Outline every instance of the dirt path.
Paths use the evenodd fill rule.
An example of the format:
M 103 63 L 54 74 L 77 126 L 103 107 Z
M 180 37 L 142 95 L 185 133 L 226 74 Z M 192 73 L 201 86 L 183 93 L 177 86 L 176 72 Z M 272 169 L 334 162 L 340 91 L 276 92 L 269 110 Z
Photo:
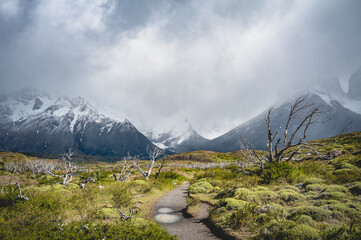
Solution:
M 179 239 L 190 240 L 197 240 L 208 239 L 212 240 L 221 239 L 226 239 L 219 235 L 222 235 L 211 229 L 207 225 L 207 221 L 205 220 L 208 216 L 208 204 L 202 204 L 200 213 L 195 217 L 188 217 L 186 213 L 186 202 L 187 190 L 189 186 L 189 183 L 184 183 L 184 184 L 170 192 L 157 202 L 154 208 L 151 216 L 157 220 L 168 232 L 173 235 L 177 235 Z

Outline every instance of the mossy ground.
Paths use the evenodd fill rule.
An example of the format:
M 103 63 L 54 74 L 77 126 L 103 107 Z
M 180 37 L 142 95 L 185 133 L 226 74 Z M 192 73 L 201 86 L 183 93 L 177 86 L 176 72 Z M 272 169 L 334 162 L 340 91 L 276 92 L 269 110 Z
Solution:
M 171 172 L 169 167 L 165 167 L 156 180 L 153 173 L 148 182 L 135 172 L 127 182 L 118 182 L 114 180 L 111 171 L 116 164 L 96 163 L 81 164 L 82 171 L 73 178 L 72 182 L 65 185 L 60 184 L 61 178 L 43 174 L 35 174 L 27 171 L 10 173 L 1 168 L 0 173 L 0 194 L 0 239 L 139 239 L 177 239 L 171 236 L 149 217 L 153 206 L 157 200 L 169 191 L 188 179 L 181 174 L 178 174 L 179 170 L 174 167 Z M 10 162 L 39 161 L 39 159 L 26 156 L 22 154 L 7 153 L 0 153 L 0 159 L 2 166 Z M 128 221 L 121 220 L 117 208 L 128 214 L 129 208 L 137 205 L 141 210 Z M 96 183 L 88 182 L 83 189 L 78 186 L 88 175 L 97 176 Z M 30 200 L 22 200 L 18 198 L 18 188 L 14 185 L 16 181 L 20 183 L 22 194 Z M 42 160 L 46 161 L 57 161 L 55 160 Z
M 26 171 L 13 173 L 5 170 L 6 164 L 13 162 L 24 163 L 40 160 L 23 154 L 6 152 L 0 153 L 0 239 L 173 239 L 156 223 L 149 218 L 153 204 L 168 191 L 187 180 L 191 183 L 187 203 L 187 212 L 195 216 L 200 209 L 200 203 L 205 202 L 211 205 L 210 212 L 210 222 L 236 238 L 243 239 L 357 239 L 361 234 L 361 133 L 352 133 L 313 142 L 318 151 L 327 155 L 333 150 L 338 150 L 343 154 L 331 160 L 323 159 L 312 153 L 305 154 L 303 161 L 293 162 L 271 166 L 263 174 L 258 168 L 247 168 L 247 175 L 234 163 L 245 160 L 241 152 L 229 153 L 218 153 L 206 151 L 200 151 L 170 156 L 157 180 L 152 176 L 147 182 L 135 171 L 125 183 L 113 181 L 111 170 L 122 163 L 110 163 L 96 162 L 79 164 L 83 172 L 73 178 L 72 182 L 65 186 L 60 184 L 61 179 L 45 174 L 36 174 Z M 129 221 L 121 221 L 117 208 L 124 211 L 137 204 L 142 209 Z M 88 176 L 96 176 L 98 180 L 94 183 L 87 183 L 82 190 L 78 185 Z M 18 198 L 18 191 L 14 183 L 20 182 L 23 194 L 30 199 L 26 201 Z M 222 165 L 210 165 L 206 168 L 192 167 L 198 164 L 208 164 L 208 162 L 217 163 L 231 163 Z M 57 160 L 45 160 L 44 161 L 57 162 Z
M 215 201 L 210 211 L 211 221 L 216 225 L 235 237 L 243 239 L 252 238 L 269 239 L 357 239 L 361 233 L 361 167 L 361 133 L 353 133 L 338 136 L 334 138 L 313 141 L 318 151 L 326 155 L 333 150 L 340 150 L 343 154 L 331 160 L 323 159 L 312 153 L 299 162 L 289 162 L 285 174 L 281 173 L 273 180 L 272 171 L 269 175 L 262 174 L 256 169 L 245 169 L 251 174 L 245 175 L 241 170 L 229 167 L 222 170 L 212 169 L 199 172 L 191 182 L 197 184 L 198 179 L 209 182 L 217 191 L 203 194 L 209 196 L 208 202 L 212 203 L 212 197 Z M 190 198 L 196 197 L 190 194 Z

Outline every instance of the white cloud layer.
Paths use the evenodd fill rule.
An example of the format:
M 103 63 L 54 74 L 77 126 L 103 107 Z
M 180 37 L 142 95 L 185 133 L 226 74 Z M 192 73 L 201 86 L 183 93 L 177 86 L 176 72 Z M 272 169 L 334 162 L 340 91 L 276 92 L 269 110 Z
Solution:
M 187 118 L 198 132 L 208 137 L 213 137 L 234 127 L 265 109 L 275 101 L 316 84 L 324 84 L 334 76 L 349 76 L 361 63 L 361 2 L 356 0 L 282 1 L 247 0 L 203 1 L 154 1 L 138 0 L 121 1 L 109 0 L 88 1 L 59 0 L 29 1 L 21 6 L 15 1 L 0 0 L 0 48 L 4 49 L 0 59 L 0 78 L 3 92 L 26 86 L 38 87 L 63 93 L 83 96 L 102 110 L 111 109 L 119 118 L 128 117 L 138 125 L 149 125 L 155 128 L 163 129 Z

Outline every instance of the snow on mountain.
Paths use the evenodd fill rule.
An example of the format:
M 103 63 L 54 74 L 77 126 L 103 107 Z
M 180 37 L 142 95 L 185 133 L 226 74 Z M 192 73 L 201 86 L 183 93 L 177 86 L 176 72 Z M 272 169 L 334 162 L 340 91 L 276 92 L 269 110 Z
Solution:
M 101 114 L 85 100 L 79 97 L 75 98 L 70 98 L 66 96 L 55 98 L 44 92 L 26 89 L 15 93 L 5 95 L 0 97 L 0 147 L 6 150 L 25 152 L 30 152 L 59 154 L 71 147 L 84 154 L 108 156 L 124 156 L 128 154 L 137 155 L 145 155 L 147 146 L 150 145 L 154 147 L 150 141 L 143 135 L 127 120 L 121 122 L 113 120 Z
M 313 87 L 310 91 L 310 92 L 318 95 L 319 96 L 329 105 L 333 102 L 331 101 L 336 101 L 342 105 L 344 107 L 356 113 L 361 114 L 361 100 L 354 99 L 350 99 L 348 95 L 347 94 L 343 92 L 345 94 L 339 94 L 339 92 L 331 91 L 325 91 L 324 88 L 318 87 Z
M 191 151 L 197 149 L 197 145 L 198 146 L 202 144 L 208 140 L 199 135 L 192 127 L 187 118 L 182 121 L 175 121 L 171 127 L 169 127 L 169 130 L 164 131 L 164 126 L 159 130 L 155 127 L 149 127 L 151 126 L 141 128 L 141 132 L 147 136 L 154 144 L 161 148 L 170 150 L 177 153 L 180 152 Z

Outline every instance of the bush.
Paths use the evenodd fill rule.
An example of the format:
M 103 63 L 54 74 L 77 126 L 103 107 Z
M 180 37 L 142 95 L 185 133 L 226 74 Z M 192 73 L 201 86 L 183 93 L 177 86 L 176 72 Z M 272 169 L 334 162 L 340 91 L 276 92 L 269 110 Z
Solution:
M 314 206 L 303 206 L 299 207 L 291 208 L 289 218 L 291 219 L 295 218 L 298 215 L 307 215 L 311 217 L 315 220 L 318 221 L 326 220 L 327 219 L 331 219 L 332 215 L 332 212 L 323 208 Z
M 239 208 L 234 212 L 230 215 L 228 220 L 231 227 L 231 228 L 236 229 L 242 226 L 245 226 L 248 221 L 246 220 L 250 220 L 250 219 L 254 213 L 255 205 L 249 204 L 251 203 L 246 203 L 244 206 Z
M 277 191 L 284 189 L 289 189 L 297 192 L 297 191 L 300 189 L 296 187 L 291 185 L 286 185 L 282 186 L 279 186 L 274 189 Z
M 226 207 L 229 210 L 237 210 L 243 208 L 248 204 L 250 204 L 249 202 L 241 200 L 237 200 L 233 198 L 227 198 L 223 201 L 225 201 Z
M 312 239 L 322 239 L 318 230 L 306 224 L 297 224 L 292 221 L 282 221 L 272 220 L 272 221 L 265 225 L 262 231 L 261 230 L 261 235 L 262 239 L 290 239 L 305 240 Z
M 268 204 L 263 206 L 257 209 L 258 212 L 263 213 L 268 213 L 272 215 L 282 216 L 284 213 L 284 209 L 281 205 L 274 203 L 270 203 Z
M 300 224 L 306 224 L 312 227 L 315 227 L 316 226 L 316 222 L 313 220 L 311 216 L 305 215 L 298 215 L 293 219 L 291 219 Z
M 116 209 L 114 208 L 103 208 L 103 210 L 102 208 L 98 214 L 98 217 L 101 219 L 105 220 L 106 219 L 116 219 L 120 217 Z
M 335 165 L 335 166 L 337 170 L 342 169 L 356 169 L 357 167 L 347 161 L 340 161 L 340 162 Z
M 348 193 L 349 191 L 346 187 L 338 185 L 329 185 L 325 188 L 325 192 L 337 192 Z
M 339 239 L 345 239 L 356 240 L 360 238 L 361 232 L 361 224 L 359 223 L 360 224 L 355 224 L 350 226 L 344 225 L 334 225 L 327 228 L 322 232 L 322 239 L 328 240 Z
M 359 181 L 361 180 L 361 169 L 359 168 L 355 168 L 357 169 L 343 169 L 335 170 L 333 174 L 334 176 L 334 182 L 339 183 L 348 183 L 352 182 Z
M 275 192 L 268 190 L 261 190 L 263 191 L 259 191 L 255 192 L 259 200 L 263 203 L 267 203 L 271 201 L 272 201 L 277 198 L 277 194 Z
M 336 192 L 323 192 L 321 193 L 317 196 L 314 198 L 316 199 L 335 200 L 343 200 L 347 198 L 347 195 L 345 193 L 334 191 Z
M 300 200 L 304 200 L 306 198 L 301 194 L 300 194 L 297 192 L 290 189 L 284 189 L 279 191 L 278 190 L 279 197 L 281 200 L 287 203 L 293 203 Z
M 199 182 L 194 184 L 193 184 L 189 187 L 188 191 L 193 194 L 202 193 L 208 193 L 213 190 L 213 187 L 210 183 L 206 182 Z
M 311 179 L 307 179 L 304 183 L 305 187 L 306 186 L 310 184 L 321 184 L 325 182 L 323 179 L 317 178 L 309 178 Z
M 255 192 L 252 191 L 252 190 L 245 188 L 239 188 L 235 191 L 234 195 L 236 199 L 241 200 L 257 203 L 259 202 L 259 199 Z
M 14 205 L 18 200 L 19 202 L 18 196 L 19 192 L 16 185 L 14 184 L 8 184 L 10 185 L 1 188 L 0 193 L 0 207 L 8 207 Z
M 133 197 L 131 192 L 128 186 L 124 184 L 121 185 L 121 186 L 113 188 L 112 191 L 112 199 L 115 208 L 125 208 L 131 206 L 133 201 Z
M 215 197 L 216 199 L 227 198 L 233 197 L 235 195 L 235 191 L 234 188 L 226 188 L 228 189 L 221 190 Z
M 320 191 L 325 189 L 325 185 L 321 184 L 308 184 L 305 188 L 305 189 L 307 192 L 312 191 L 320 192 Z
M 349 188 L 349 191 L 354 195 L 359 196 L 357 195 L 361 195 L 361 182 L 357 182 L 353 183 Z
M 354 218 L 360 215 L 360 211 L 352 204 L 342 203 L 334 203 L 336 204 L 332 204 L 324 206 L 323 208 L 325 208 L 334 212 L 341 212 L 341 213 L 346 215 L 351 218 Z
M 260 175 L 260 178 L 261 176 L 263 182 L 268 184 L 269 183 L 273 182 L 278 179 L 281 178 L 286 178 L 290 177 L 292 172 L 292 168 L 290 164 L 287 162 L 272 162 L 274 163 L 267 164 L 262 171 Z
M 306 224 L 299 224 L 301 225 L 297 225 L 289 229 L 284 232 L 285 239 L 290 239 L 309 240 L 313 240 L 320 239 L 320 232 L 316 229 Z

